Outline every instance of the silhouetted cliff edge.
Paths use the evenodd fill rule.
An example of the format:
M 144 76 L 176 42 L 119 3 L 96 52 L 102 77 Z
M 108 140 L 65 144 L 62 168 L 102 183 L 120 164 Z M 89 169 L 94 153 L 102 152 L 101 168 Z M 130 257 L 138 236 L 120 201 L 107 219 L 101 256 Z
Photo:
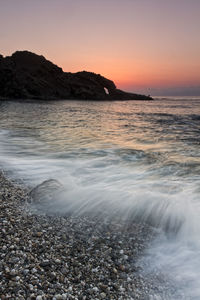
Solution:
M 0 56 L 0 99 L 50 99 L 63 99 L 96 100 L 151 100 L 152 97 L 125 92 L 116 88 L 114 82 L 98 74 L 86 71 L 74 73 L 63 72 L 63 70 L 43 57 L 27 51 L 18 51 L 11 55 L 13 56 L 6 57 Z

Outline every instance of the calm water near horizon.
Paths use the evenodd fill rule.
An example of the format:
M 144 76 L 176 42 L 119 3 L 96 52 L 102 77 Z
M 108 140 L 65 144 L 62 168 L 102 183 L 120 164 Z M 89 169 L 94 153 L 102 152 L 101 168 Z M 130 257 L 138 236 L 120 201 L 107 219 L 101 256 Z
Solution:
M 5 170 L 13 171 L 13 176 L 23 179 L 29 186 L 34 186 L 46 179 L 54 178 L 60 180 L 67 189 L 66 203 L 59 202 L 55 208 L 56 212 L 66 213 L 70 201 L 73 205 L 74 212 L 82 213 L 97 209 L 105 203 L 110 209 L 110 213 L 120 214 L 127 221 L 137 218 L 142 221 L 147 221 L 159 228 L 160 234 L 145 256 L 141 261 L 146 272 L 161 271 L 172 278 L 183 291 L 185 299 L 200 299 L 200 240 L 199 236 L 200 228 L 200 98 L 165 98 L 152 101 L 118 101 L 114 102 L 82 101 L 19 102 L 5 101 L 0 102 L 0 164 Z

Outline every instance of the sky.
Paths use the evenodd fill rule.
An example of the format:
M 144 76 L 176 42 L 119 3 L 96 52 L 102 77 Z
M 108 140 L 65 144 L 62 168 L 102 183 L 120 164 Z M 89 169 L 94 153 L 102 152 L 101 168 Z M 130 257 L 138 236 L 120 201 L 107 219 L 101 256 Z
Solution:
M 5 56 L 10 55 L 17 50 L 28 50 L 43 55 L 48 59 L 63 68 L 64 71 L 73 72 L 85 70 L 99 73 L 115 82 L 118 88 L 135 92 L 142 92 L 153 95 L 200 95 L 200 0 L 0 0 L 0 53 Z

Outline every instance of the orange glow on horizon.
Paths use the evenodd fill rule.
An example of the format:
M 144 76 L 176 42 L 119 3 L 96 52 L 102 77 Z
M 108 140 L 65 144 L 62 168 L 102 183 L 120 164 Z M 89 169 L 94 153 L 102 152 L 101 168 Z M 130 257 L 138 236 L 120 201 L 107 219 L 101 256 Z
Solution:
M 164 87 L 187 86 L 196 86 L 200 85 L 200 64 L 198 68 L 193 68 L 193 66 L 190 67 L 190 72 L 188 72 L 188 66 L 180 66 L 180 69 L 175 70 L 169 66 L 165 66 L 161 67 L 159 64 L 149 63 L 138 64 L 137 62 L 132 62 L 132 64 L 127 64 L 122 61 L 111 61 L 109 62 L 105 60 L 102 62 L 93 62 L 89 64 L 85 63 L 78 62 L 78 63 L 63 64 L 63 70 L 67 72 L 89 71 L 94 72 L 103 76 L 115 82 L 116 86 L 119 88 L 125 88 L 130 89 L 135 86 L 142 88 Z M 60 65 L 63 63 L 61 61 Z
M 3 1 L 0 12 L 1 47 L 0 54 L 9 55 L 17 50 L 28 50 L 44 56 L 49 60 L 61 67 L 67 72 L 75 72 L 84 70 L 98 73 L 114 81 L 118 88 L 129 89 L 136 87 L 152 88 L 182 86 L 200 86 L 200 41 L 199 36 L 200 20 L 199 16 L 200 6 L 200 0 L 180 0 L 166 1 L 154 0 L 148 1 L 144 0 L 136 1 L 126 0 L 122 1 L 90 0 L 62 1 L 37 0 L 33 1 L 22 0 L 18 1 Z

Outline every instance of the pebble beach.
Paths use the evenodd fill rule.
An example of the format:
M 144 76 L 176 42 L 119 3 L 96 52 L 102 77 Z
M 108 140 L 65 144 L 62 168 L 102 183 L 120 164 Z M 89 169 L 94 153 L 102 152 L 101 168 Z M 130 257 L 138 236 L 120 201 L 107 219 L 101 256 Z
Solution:
M 159 279 L 155 276 L 147 279 L 141 275 L 140 269 L 137 265 L 137 261 L 153 238 L 154 234 L 152 228 L 141 224 L 132 224 L 128 226 L 112 221 L 104 221 L 95 219 L 90 216 L 75 217 L 69 216 L 51 216 L 34 214 L 29 208 L 29 193 L 28 189 L 8 179 L 1 172 L 0 177 L 0 223 L 1 229 L 0 268 L 0 299 L 34 299 L 38 300 L 53 299 L 128 299 L 173 299 L 161 297 L 157 298 L 154 291 L 159 290 L 158 283 Z M 164 288 L 160 288 L 160 292 L 163 296 L 166 291 L 166 283 Z

